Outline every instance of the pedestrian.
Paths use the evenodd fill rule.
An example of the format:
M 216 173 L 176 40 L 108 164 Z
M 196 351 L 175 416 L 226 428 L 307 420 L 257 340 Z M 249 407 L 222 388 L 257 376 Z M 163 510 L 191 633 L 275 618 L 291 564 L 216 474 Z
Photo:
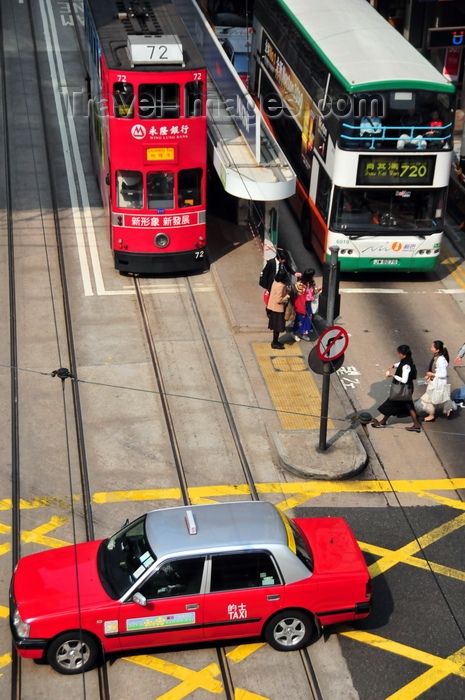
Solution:
M 270 293 L 272 285 L 279 268 L 282 267 L 287 271 L 290 281 L 295 272 L 290 261 L 290 257 L 289 252 L 281 248 L 277 248 L 275 257 L 268 260 L 261 272 L 259 280 L 259 285 Z
M 317 287 L 314 279 L 315 271 L 313 268 L 306 268 L 294 286 L 296 293 L 293 303 L 296 312 L 293 329 L 293 336 L 295 341 L 298 342 L 302 339 L 306 341 L 310 341 L 310 331 L 312 327 L 313 313 L 312 305 L 316 300 L 321 289 Z
M 410 347 L 405 344 L 401 344 L 397 349 L 399 361 L 388 367 L 385 376 L 392 378 L 390 397 L 377 408 L 384 415 L 381 420 L 375 418 L 372 423 L 373 428 L 384 428 L 387 424 L 387 420 L 390 416 L 403 417 L 411 417 L 414 425 L 406 427 L 406 431 L 420 433 L 421 428 L 415 408 L 412 399 L 414 386 L 413 383 L 417 375 L 417 371 L 413 359 Z M 403 398 L 395 394 L 399 392 L 404 392 Z
M 427 385 L 427 390 L 415 403 L 415 407 L 418 413 L 422 411 L 426 411 L 427 415 L 422 422 L 431 422 L 435 421 L 435 413 L 437 408 L 441 407 L 448 419 L 457 406 L 450 398 L 450 385 L 447 381 L 449 358 L 448 350 L 442 341 L 436 339 L 432 344 L 430 349 L 433 356 L 429 364 L 428 369 L 425 375 L 425 381 Z
M 454 403 L 461 408 L 465 408 L 465 383 L 454 397 Z M 457 353 L 457 355 L 454 360 L 454 365 L 460 365 L 461 361 L 465 354 L 465 342 L 461 347 Z
M 280 350 L 284 349 L 284 345 L 278 341 L 280 333 L 284 332 L 285 328 L 284 310 L 290 295 L 289 294 L 287 283 L 289 281 L 287 272 L 284 267 L 280 267 L 277 272 L 273 283 L 271 287 L 267 308 L 268 314 L 268 328 L 273 331 L 273 336 L 271 348 Z

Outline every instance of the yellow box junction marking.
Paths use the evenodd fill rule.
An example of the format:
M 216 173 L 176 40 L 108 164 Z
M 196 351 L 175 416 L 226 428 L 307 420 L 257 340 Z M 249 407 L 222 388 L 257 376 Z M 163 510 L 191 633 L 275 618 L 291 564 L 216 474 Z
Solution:
M 189 696 L 196 690 L 200 688 L 216 694 L 222 694 L 224 690 L 222 682 L 216 678 L 221 675 L 220 669 L 216 663 L 210 664 L 204 668 L 197 671 L 148 655 L 130 657 L 124 657 L 125 660 L 162 673 L 178 679 L 181 681 L 176 687 L 159 696 L 156 700 L 180 700 Z M 235 689 L 235 700 L 268 700 L 265 697 L 242 689 Z M 244 645 L 253 647 L 254 652 L 260 645 Z M 239 655 L 239 660 L 246 657 L 247 651 L 244 656 Z M 235 660 L 234 656 L 228 654 L 231 660 Z
M 340 625 L 335 628 L 340 635 L 369 645 L 431 667 L 430 669 L 391 695 L 385 700 L 413 700 L 449 675 L 453 674 L 465 679 L 465 647 L 445 659 L 412 647 L 363 631 L 354 630 L 344 625 Z
M 465 290 L 465 272 L 460 265 L 460 257 L 455 256 L 443 241 L 441 245 L 440 264 L 444 265 L 457 284 Z
M 284 430 L 306 430 L 319 428 L 321 411 L 321 395 L 318 389 L 297 344 L 286 346 L 285 350 L 272 350 L 270 343 L 253 343 L 252 346 L 261 371 L 267 385 L 272 401 Z M 335 426 L 329 418 L 328 429 Z

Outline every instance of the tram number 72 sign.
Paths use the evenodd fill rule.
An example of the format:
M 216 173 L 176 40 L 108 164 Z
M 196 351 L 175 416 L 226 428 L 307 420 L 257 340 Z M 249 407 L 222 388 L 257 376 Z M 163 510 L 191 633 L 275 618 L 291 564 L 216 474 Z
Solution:
M 347 348 L 349 340 L 347 332 L 345 329 L 339 326 L 334 326 L 325 330 L 318 339 L 317 348 L 317 353 L 321 360 L 328 362 L 332 361 L 342 356 Z

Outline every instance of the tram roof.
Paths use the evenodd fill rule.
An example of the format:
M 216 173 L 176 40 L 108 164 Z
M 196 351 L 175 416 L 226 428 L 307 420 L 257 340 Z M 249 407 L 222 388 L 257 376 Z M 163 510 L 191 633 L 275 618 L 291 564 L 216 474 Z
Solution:
M 365 0 L 275 0 L 293 20 L 316 51 L 330 64 L 330 68 L 349 92 L 364 90 L 384 90 L 404 88 L 453 92 L 455 89 L 450 82 Z
M 106 64 L 109 69 L 123 71 L 166 72 L 179 70 L 182 66 L 170 65 L 132 65 L 126 48 L 128 36 L 144 36 L 156 34 L 177 35 L 182 43 L 184 68 L 193 70 L 205 67 L 205 63 L 174 5 L 172 0 L 142 0 L 138 2 L 127 0 L 86 0 L 92 15 L 99 37 Z M 139 18 L 134 12 L 136 6 L 144 11 Z M 127 17 L 122 19 L 120 15 L 125 13 Z

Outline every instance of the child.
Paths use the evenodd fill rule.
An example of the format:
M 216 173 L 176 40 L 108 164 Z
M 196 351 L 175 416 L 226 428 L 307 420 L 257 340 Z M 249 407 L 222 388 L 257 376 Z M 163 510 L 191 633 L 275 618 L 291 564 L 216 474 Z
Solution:
M 322 288 L 317 288 L 314 280 L 315 270 L 311 268 L 304 271 L 295 285 L 297 295 L 294 301 L 294 306 L 296 314 L 293 331 L 293 338 L 298 342 L 302 339 L 308 342 L 310 341 L 310 331 L 312 327 L 312 303 L 317 297 Z

